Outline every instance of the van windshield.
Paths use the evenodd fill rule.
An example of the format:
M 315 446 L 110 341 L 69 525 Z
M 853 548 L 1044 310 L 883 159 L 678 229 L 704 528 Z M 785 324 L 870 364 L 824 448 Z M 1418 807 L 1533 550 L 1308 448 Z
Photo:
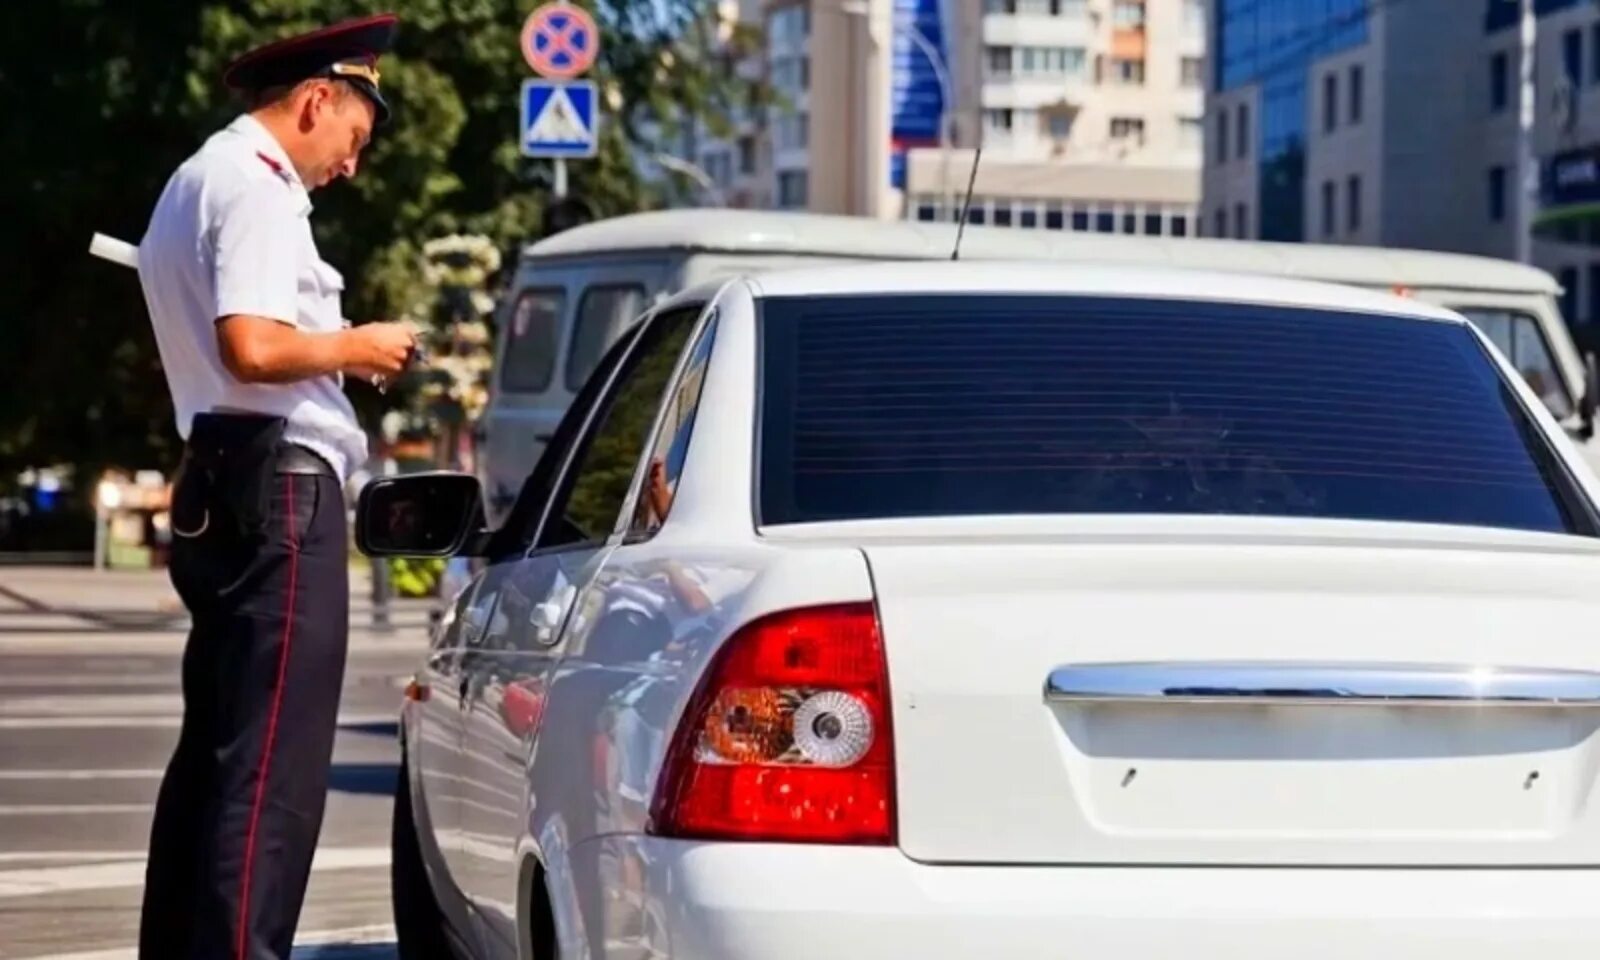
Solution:
M 970 295 L 771 299 L 763 302 L 759 517 L 766 524 L 866 518 L 1034 513 L 1238 514 L 1404 521 L 1590 533 L 1590 522 L 1556 457 L 1477 339 L 1464 326 L 1425 319 L 1219 303 L 1108 298 Z
M 1456 309 L 1488 337 L 1519 372 L 1523 378 L 1557 418 L 1567 418 L 1575 412 L 1572 400 L 1564 384 L 1558 367 L 1536 318 L 1528 314 L 1507 309 L 1472 307 L 1457 307 Z

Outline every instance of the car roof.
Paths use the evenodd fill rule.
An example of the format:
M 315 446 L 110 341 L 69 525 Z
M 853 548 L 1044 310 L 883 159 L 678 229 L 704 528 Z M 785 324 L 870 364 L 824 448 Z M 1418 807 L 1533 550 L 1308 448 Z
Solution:
M 1387 287 L 1404 286 L 1556 295 L 1561 289 L 1549 273 L 1526 264 L 1472 255 L 1372 247 L 1143 236 L 968 226 L 961 245 L 962 257 L 975 260 L 1038 260 L 1058 262 L 1111 262 L 1182 266 Z M 569 229 L 524 248 L 529 258 L 598 256 L 660 250 L 828 256 L 894 260 L 947 259 L 955 243 L 955 225 L 791 212 L 694 209 L 640 213 L 611 218 Z
M 1452 322 L 1466 322 L 1453 311 L 1414 299 L 1349 286 L 1222 271 L 1118 264 L 1041 264 L 1034 262 L 1000 262 L 944 261 L 865 264 L 779 270 L 752 275 L 747 280 L 757 298 L 940 294 L 1051 295 L 1215 301 L 1412 317 Z

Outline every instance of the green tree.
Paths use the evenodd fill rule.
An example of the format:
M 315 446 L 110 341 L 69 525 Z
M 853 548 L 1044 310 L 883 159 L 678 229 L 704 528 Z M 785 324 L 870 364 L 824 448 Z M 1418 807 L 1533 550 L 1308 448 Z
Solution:
M 10 269 L 0 291 L 0 490 L 26 465 L 67 462 L 89 477 L 108 464 L 163 467 L 175 462 L 177 442 L 161 370 L 136 279 L 131 273 L 91 259 L 84 251 L 95 229 L 137 241 L 161 188 L 175 166 L 239 109 L 217 80 L 226 61 L 253 45 L 350 16 L 391 8 L 404 18 L 395 53 L 381 64 L 396 120 L 378 134 L 356 179 L 317 193 L 313 221 L 321 253 L 347 276 L 345 313 L 358 320 L 403 316 L 424 293 L 418 262 L 424 240 L 449 233 L 484 233 L 509 255 L 537 231 L 549 193 L 549 165 L 519 157 L 516 141 L 518 89 L 529 71 L 517 48 L 521 22 L 538 0 L 62 0 L 18 0 L 0 5 L 0 151 L 7 175 L 0 179 L 0 254 Z M 635 155 L 671 138 L 691 119 L 717 133 L 730 106 L 753 96 L 731 65 L 754 38 L 721 24 L 711 0 L 585 0 L 604 33 L 601 58 L 591 76 L 601 84 L 604 118 L 598 159 L 571 165 L 571 190 L 602 216 L 648 208 L 659 200 L 636 173 Z M 387 399 L 357 386 L 351 390 L 370 427 Z

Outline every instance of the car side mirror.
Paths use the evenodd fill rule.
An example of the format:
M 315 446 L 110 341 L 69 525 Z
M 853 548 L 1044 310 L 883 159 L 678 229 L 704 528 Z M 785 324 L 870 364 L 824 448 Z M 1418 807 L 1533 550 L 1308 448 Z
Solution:
M 424 557 L 477 556 L 486 539 L 480 482 L 473 475 L 442 471 L 374 479 L 363 488 L 358 499 L 356 526 L 357 548 L 368 557 Z

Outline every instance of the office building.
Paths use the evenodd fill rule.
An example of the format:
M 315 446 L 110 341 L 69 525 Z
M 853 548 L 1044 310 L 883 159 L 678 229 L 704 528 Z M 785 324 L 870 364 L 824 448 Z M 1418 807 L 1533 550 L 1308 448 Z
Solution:
M 1209 44 L 1213 54 L 1206 101 L 1203 219 L 1208 234 L 1273 240 L 1351 243 L 1459 251 L 1511 258 L 1519 255 L 1517 153 L 1521 58 L 1520 3 L 1507 0 L 1212 0 Z M 1600 7 L 1590 0 L 1537 0 L 1533 149 L 1539 185 L 1532 207 L 1531 261 L 1555 274 L 1565 289 L 1564 312 L 1571 323 L 1600 322 L 1600 116 Z

